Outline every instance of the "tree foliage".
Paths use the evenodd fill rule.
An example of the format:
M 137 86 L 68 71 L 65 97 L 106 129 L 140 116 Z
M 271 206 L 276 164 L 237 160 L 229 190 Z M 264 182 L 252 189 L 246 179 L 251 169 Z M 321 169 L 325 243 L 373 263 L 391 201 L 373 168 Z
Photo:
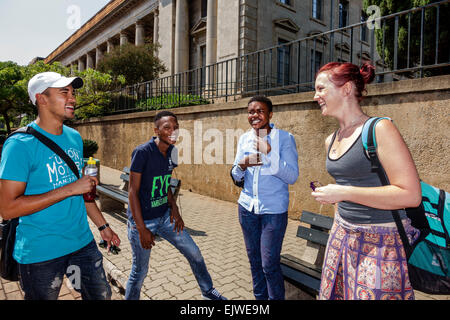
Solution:
M 23 125 L 33 119 L 37 116 L 37 108 L 30 102 L 28 94 L 28 82 L 35 74 L 43 72 L 52 71 L 57 72 L 65 76 L 71 76 L 71 70 L 58 62 L 50 64 L 46 64 L 42 61 L 26 66 L 22 66 L 10 61 L 5 62 L 0 62 L 0 113 L 6 125 L 8 134 L 11 132 L 11 123 L 16 126 Z M 123 76 L 116 77 L 91 69 L 73 74 L 82 78 L 84 82 L 84 86 L 76 91 L 77 104 L 76 117 L 80 119 L 103 115 L 107 112 L 110 105 L 111 95 L 109 91 L 125 83 Z M 22 123 L 14 122 L 16 118 L 22 119 Z
M 430 65 L 435 64 L 436 50 L 436 35 L 438 35 L 437 63 L 444 63 L 448 61 L 450 55 L 449 50 L 449 38 L 450 24 L 445 20 L 449 17 L 450 11 L 450 4 L 440 5 L 439 20 L 439 34 L 436 34 L 437 17 L 436 9 L 435 7 L 424 9 L 424 16 L 423 60 L 422 65 Z M 397 65 L 397 69 L 413 68 L 421 65 L 421 12 L 420 10 L 409 15 L 399 15 L 398 38 Z M 395 20 L 395 18 L 393 18 L 381 23 L 381 28 L 375 30 L 377 51 L 380 57 L 384 57 L 384 61 L 390 69 L 394 69 Z M 400 1 L 392 0 L 364 0 L 363 4 L 365 12 L 370 5 L 375 5 L 379 7 L 381 16 L 387 15 L 437 2 L 439 0 L 404 0 Z M 425 75 L 431 75 L 448 74 L 450 71 L 449 67 L 429 69 L 425 71 Z M 408 33 L 408 20 L 410 18 L 410 30 Z M 383 45 L 383 31 L 384 33 L 384 48 Z
M 146 43 L 140 46 L 136 46 L 130 43 L 128 43 L 121 46 L 115 47 L 111 52 L 106 54 L 100 62 L 98 68 L 101 71 L 116 76 L 121 75 L 125 76 L 126 84 L 129 85 L 152 80 L 158 78 L 160 74 L 166 71 L 166 69 L 160 59 L 155 54 L 157 48 L 152 43 Z
M 83 79 L 84 83 L 83 87 L 77 90 L 76 97 L 77 95 L 77 104 L 75 113 L 77 119 L 84 119 L 101 116 L 107 114 L 111 105 L 111 100 L 113 95 L 110 91 L 126 83 L 123 76 L 119 76 L 115 77 L 111 75 L 90 68 L 83 71 L 75 73 L 75 75 L 80 77 Z

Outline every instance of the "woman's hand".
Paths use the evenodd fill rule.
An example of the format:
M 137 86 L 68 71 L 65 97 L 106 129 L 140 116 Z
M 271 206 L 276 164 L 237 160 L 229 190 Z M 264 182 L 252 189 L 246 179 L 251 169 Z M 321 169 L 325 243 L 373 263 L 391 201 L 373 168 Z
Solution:
M 319 187 L 314 190 L 311 194 L 316 200 L 322 204 L 334 204 L 345 200 L 345 195 L 348 188 L 347 186 L 343 186 L 335 184 L 327 184 L 329 185 Z

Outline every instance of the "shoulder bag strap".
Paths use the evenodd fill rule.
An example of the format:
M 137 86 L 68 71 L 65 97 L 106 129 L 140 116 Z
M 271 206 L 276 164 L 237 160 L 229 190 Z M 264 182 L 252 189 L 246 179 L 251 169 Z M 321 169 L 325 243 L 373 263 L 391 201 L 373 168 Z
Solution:
M 12 133 L 7 137 L 9 137 L 14 134 L 18 133 L 22 133 L 31 134 L 50 149 L 55 152 L 58 156 L 66 162 L 69 167 L 77 177 L 79 179 L 80 177 L 78 169 L 76 165 L 70 157 L 53 141 L 30 126 L 26 126 L 18 129 Z
M 369 158 L 371 162 L 372 171 L 377 173 L 382 185 L 390 185 L 390 183 L 384 169 L 381 164 L 377 155 L 376 148 L 377 148 L 375 134 L 375 126 L 377 122 L 384 118 L 376 118 L 370 123 L 367 134 L 367 149 Z M 405 231 L 403 224 L 402 224 L 398 210 L 391 210 L 393 218 L 397 227 L 408 260 L 411 255 L 412 249 Z M 364 144 L 364 138 L 362 143 Z

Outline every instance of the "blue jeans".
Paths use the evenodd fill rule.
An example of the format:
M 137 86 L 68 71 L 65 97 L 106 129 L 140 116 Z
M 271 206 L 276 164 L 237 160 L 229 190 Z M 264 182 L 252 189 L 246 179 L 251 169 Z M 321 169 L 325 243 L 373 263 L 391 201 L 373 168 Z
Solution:
M 255 214 L 247 210 L 239 204 L 239 219 L 243 233 L 245 243 L 250 264 L 253 282 L 253 289 L 256 300 L 284 300 L 285 296 L 284 279 L 281 271 L 280 260 L 280 255 L 283 241 L 287 225 L 287 212 L 282 214 Z
M 173 231 L 174 225 L 170 223 L 170 209 L 161 217 L 144 221 L 146 228 L 150 230 L 153 234 L 157 234 L 168 241 L 174 246 L 186 257 L 203 294 L 204 294 L 213 288 L 212 280 L 202 255 L 199 249 L 189 234 L 185 231 L 178 233 Z M 128 221 L 128 238 L 131 244 L 132 252 L 132 269 L 126 286 L 125 299 L 130 300 L 139 300 L 141 288 L 148 271 L 151 250 L 142 248 L 139 237 L 139 233 L 131 216 Z
M 43 262 L 28 264 L 19 264 L 20 279 L 20 283 L 25 295 L 25 300 L 57 300 L 63 280 L 65 274 L 76 292 L 80 292 L 83 300 L 111 300 L 111 288 L 106 278 L 102 263 L 103 257 L 96 244 L 94 239 L 88 245 L 70 254 L 57 258 Z

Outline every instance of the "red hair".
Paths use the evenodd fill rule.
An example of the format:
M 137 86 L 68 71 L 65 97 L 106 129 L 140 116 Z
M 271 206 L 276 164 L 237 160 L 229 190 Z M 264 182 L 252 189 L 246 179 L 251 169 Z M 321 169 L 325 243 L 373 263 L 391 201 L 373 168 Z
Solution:
M 330 75 L 330 80 L 338 87 L 342 86 L 349 81 L 351 81 L 355 84 L 356 90 L 356 96 L 359 102 L 363 99 L 363 94 L 366 90 L 365 88 L 367 84 L 372 82 L 375 76 L 375 67 L 368 63 L 364 63 L 361 68 L 351 63 L 330 62 L 320 68 L 316 75 L 316 79 L 320 73 L 324 72 L 328 72 Z

